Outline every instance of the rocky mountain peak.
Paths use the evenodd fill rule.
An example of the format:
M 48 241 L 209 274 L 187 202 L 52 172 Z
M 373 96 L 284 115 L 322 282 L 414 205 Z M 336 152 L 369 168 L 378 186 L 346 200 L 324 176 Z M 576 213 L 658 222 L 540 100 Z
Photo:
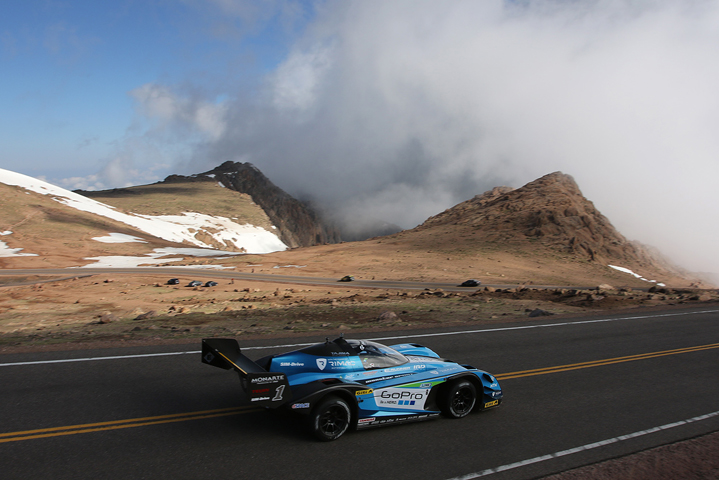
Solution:
M 587 257 L 590 261 L 615 262 L 620 265 L 624 262 L 658 264 L 658 260 L 638 243 L 629 241 L 617 231 L 608 219 L 597 210 L 593 203 L 584 197 L 573 178 L 561 172 L 554 172 L 529 183 L 520 188 L 498 187 L 459 204 L 429 219 L 418 228 L 430 228 L 440 225 L 454 224 L 475 227 L 478 241 L 498 242 L 537 241 L 554 249 Z

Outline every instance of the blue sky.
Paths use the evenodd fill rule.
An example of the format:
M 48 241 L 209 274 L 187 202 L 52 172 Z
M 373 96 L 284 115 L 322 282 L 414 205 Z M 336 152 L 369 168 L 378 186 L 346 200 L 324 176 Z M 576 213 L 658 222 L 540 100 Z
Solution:
M 0 18 L 0 69 L 3 73 L 0 101 L 0 137 L 2 166 L 28 174 L 56 180 L 97 171 L 107 159 L 111 145 L 123 138 L 135 120 L 135 103 L 129 92 L 152 81 L 172 85 L 187 84 L 202 91 L 204 96 L 221 98 L 242 85 L 253 85 L 282 60 L 296 31 L 301 28 L 311 10 L 308 5 L 298 4 L 294 18 L 284 19 L 278 2 L 256 2 L 263 12 L 243 11 L 241 2 L 234 11 L 231 2 L 151 0 L 145 1 L 7 0 Z
M 658 247 L 688 269 L 718 271 L 719 162 L 719 3 L 714 0 L 481 0 L 112 0 L 5 0 L 0 21 L 0 167 L 41 178 L 66 188 L 101 189 L 156 182 L 168 175 L 200 173 L 228 161 L 251 162 L 290 195 L 319 202 L 341 221 L 355 223 L 372 216 L 410 229 L 434 214 L 501 184 L 517 187 L 556 170 L 572 175 L 584 193 L 624 235 Z

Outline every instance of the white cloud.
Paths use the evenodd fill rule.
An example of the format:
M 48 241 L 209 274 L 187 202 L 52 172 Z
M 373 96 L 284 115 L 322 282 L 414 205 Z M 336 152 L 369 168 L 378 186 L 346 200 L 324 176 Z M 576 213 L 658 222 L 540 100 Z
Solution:
M 407 227 L 497 184 L 520 185 L 558 169 L 574 176 L 585 193 L 627 236 L 656 245 L 689 267 L 719 269 L 715 240 L 719 235 L 719 228 L 706 219 L 716 217 L 719 194 L 712 184 L 719 173 L 717 128 L 719 124 L 719 65 L 714 59 L 719 47 L 719 8 L 715 2 L 590 2 L 532 2 L 529 7 L 497 1 L 473 2 L 381 2 L 363 1 L 329 9 L 303 41 L 306 58 L 295 51 L 288 61 L 296 71 L 314 71 L 311 51 L 331 40 L 333 47 L 323 65 L 322 82 L 312 98 L 314 116 L 299 127 L 271 117 L 265 128 L 274 130 L 274 146 L 260 150 L 242 136 L 230 136 L 242 123 L 228 126 L 228 134 L 211 146 L 218 159 L 231 150 L 252 155 L 253 163 L 292 193 L 307 192 L 347 209 L 365 211 Z
M 270 78 L 274 106 L 281 111 L 287 110 L 291 111 L 295 110 L 304 111 L 308 110 L 314 105 L 322 83 L 323 77 L 330 66 L 331 48 L 317 45 L 309 51 L 295 51 L 281 64 Z
M 155 84 L 146 84 L 133 90 L 130 94 L 137 102 L 137 106 L 146 117 L 158 123 L 156 127 L 163 129 L 172 126 L 186 130 L 199 132 L 212 139 L 220 138 L 225 129 L 224 117 L 226 109 L 226 105 L 210 103 L 196 98 L 177 95 L 167 87 Z

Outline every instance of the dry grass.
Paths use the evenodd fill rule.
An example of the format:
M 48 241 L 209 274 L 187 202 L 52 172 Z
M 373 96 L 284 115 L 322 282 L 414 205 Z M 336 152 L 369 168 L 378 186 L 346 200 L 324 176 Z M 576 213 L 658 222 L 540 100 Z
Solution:
M 251 255 L 215 262 L 233 266 L 239 271 L 248 272 L 338 278 L 349 273 L 359 279 L 456 282 L 471 278 L 490 284 L 597 286 L 603 284 L 636 288 L 648 288 L 651 284 L 597 262 L 591 262 L 577 254 L 562 253 L 539 242 L 519 239 L 509 242 L 480 242 L 474 239 L 471 228 L 458 226 L 450 229 L 403 232 L 390 236 L 365 241 L 301 248 L 265 255 Z M 673 287 L 688 287 L 695 280 L 656 270 L 648 264 L 621 265 L 645 276 Z M 289 265 L 294 265 L 302 268 L 281 268 Z

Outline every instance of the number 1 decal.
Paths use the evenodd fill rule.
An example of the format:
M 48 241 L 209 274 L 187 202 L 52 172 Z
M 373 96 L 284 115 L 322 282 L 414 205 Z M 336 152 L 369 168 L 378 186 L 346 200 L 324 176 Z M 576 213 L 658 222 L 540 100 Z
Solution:
M 285 388 L 285 385 L 279 385 L 276 389 L 276 393 L 272 401 L 280 401 L 284 398 L 282 398 L 283 392 Z

